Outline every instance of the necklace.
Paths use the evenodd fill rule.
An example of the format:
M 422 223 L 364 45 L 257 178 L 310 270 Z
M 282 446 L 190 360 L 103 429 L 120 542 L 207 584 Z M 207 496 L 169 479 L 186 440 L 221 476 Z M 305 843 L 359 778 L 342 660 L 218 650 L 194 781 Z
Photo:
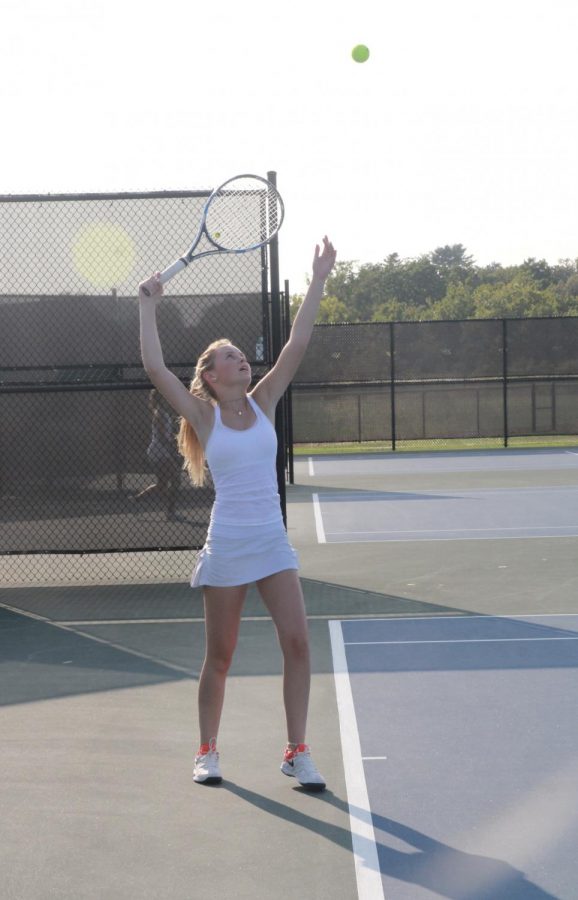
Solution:
M 246 399 L 244 398 L 237 398 L 236 400 L 228 401 L 221 401 L 220 406 L 221 404 L 222 407 L 223 403 L 234 402 L 238 402 L 239 399 Z M 243 409 L 241 410 L 236 410 L 238 416 L 242 416 L 244 411 Z

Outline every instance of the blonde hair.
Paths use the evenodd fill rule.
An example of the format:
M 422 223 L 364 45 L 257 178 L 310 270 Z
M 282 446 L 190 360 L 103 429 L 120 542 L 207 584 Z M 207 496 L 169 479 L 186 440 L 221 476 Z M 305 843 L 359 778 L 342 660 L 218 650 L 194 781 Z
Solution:
M 184 417 L 180 417 L 180 426 L 177 438 L 178 450 L 184 458 L 183 468 L 188 472 L 191 481 L 195 486 L 202 487 L 206 481 L 207 471 L 204 452 L 198 437 L 193 427 Z M 195 373 L 189 388 L 191 394 L 207 401 L 217 399 L 217 395 L 203 378 L 203 373 L 212 370 L 214 366 L 216 351 L 219 347 L 229 345 L 233 342 L 226 338 L 221 338 L 210 344 L 199 356 L 195 369 Z

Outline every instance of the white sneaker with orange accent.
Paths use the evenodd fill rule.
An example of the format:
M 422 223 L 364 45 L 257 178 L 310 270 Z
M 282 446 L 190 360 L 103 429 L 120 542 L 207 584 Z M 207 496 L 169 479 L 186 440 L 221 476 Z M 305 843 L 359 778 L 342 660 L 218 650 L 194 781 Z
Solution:
M 209 785 L 222 783 L 222 777 L 219 764 L 219 754 L 216 748 L 216 739 L 212 738 L 209 743 L 209 749 L 207 753 L 203 754 L 199 753 L 195 758 L 193 779 L 195 782 Z
M 292 777 L 296 777 L 299 782 L 306 790 L 313 791 L 321 791 L 325 789 L 326 783 L 324 779 L 315 766 L 311 758 L 309 745 L 301 744 L 294 751 L 288 747 L 285 751 L 284 760 L 281 766 L 281 771 L 286 775 Z

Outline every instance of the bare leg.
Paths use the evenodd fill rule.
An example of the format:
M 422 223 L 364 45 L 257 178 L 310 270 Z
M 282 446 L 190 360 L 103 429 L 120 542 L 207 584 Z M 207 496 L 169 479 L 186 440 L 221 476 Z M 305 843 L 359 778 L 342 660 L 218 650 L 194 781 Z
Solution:
M 166 479 L 166 487 L 167 515 L 172 515 L 175 510 L 176 502 L 180 484 L 180 469 L 176 463 L 171 460 L 167 464 L 163 474 Z
M 224 699 L 226 675 L 230 666 L 237 641 L 241 613 L 247 590 L 247 585 L 231 587 L 204 587 L 204 598 L 206 638 L 206 654 L 199 682 L 198 699 L 201 744 L 209 743 L 211 738 L 217 737 Z
M 283 693 L 287 724 L 288 742 L 297 744 L 305 743 L 305 738 L 310 686 L 310 659 L 307 621 L 304 600 L 297 570 L 285 570 L 256 582 L 263 601 L 273 618 L 284 657 Z

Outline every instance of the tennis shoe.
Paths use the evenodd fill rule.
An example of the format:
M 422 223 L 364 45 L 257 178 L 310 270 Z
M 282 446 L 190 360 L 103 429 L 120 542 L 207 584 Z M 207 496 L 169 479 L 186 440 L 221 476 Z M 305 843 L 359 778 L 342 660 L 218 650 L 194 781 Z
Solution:
M 212 738 L 209 743 L 209 749 L 207 753 L 203 754 L 199 753 L 195 758 L 193 780 L 198 783 L 210 785 L 218 784 L 222 782 L 222 777 L 219 764 L 219 754 L 216 748 L 216 739 Z
M 281 771 L 286 775 L 292 777 L 296 777 L 302 787 L 309 791 L 322 791 L 326 788 L 326 783 L 323 777 L 316 768 L 311 758 L 309 745 L 301 744 L 294 750 L 287 748 L 285 751 L 284 760 L 281 766 Z

